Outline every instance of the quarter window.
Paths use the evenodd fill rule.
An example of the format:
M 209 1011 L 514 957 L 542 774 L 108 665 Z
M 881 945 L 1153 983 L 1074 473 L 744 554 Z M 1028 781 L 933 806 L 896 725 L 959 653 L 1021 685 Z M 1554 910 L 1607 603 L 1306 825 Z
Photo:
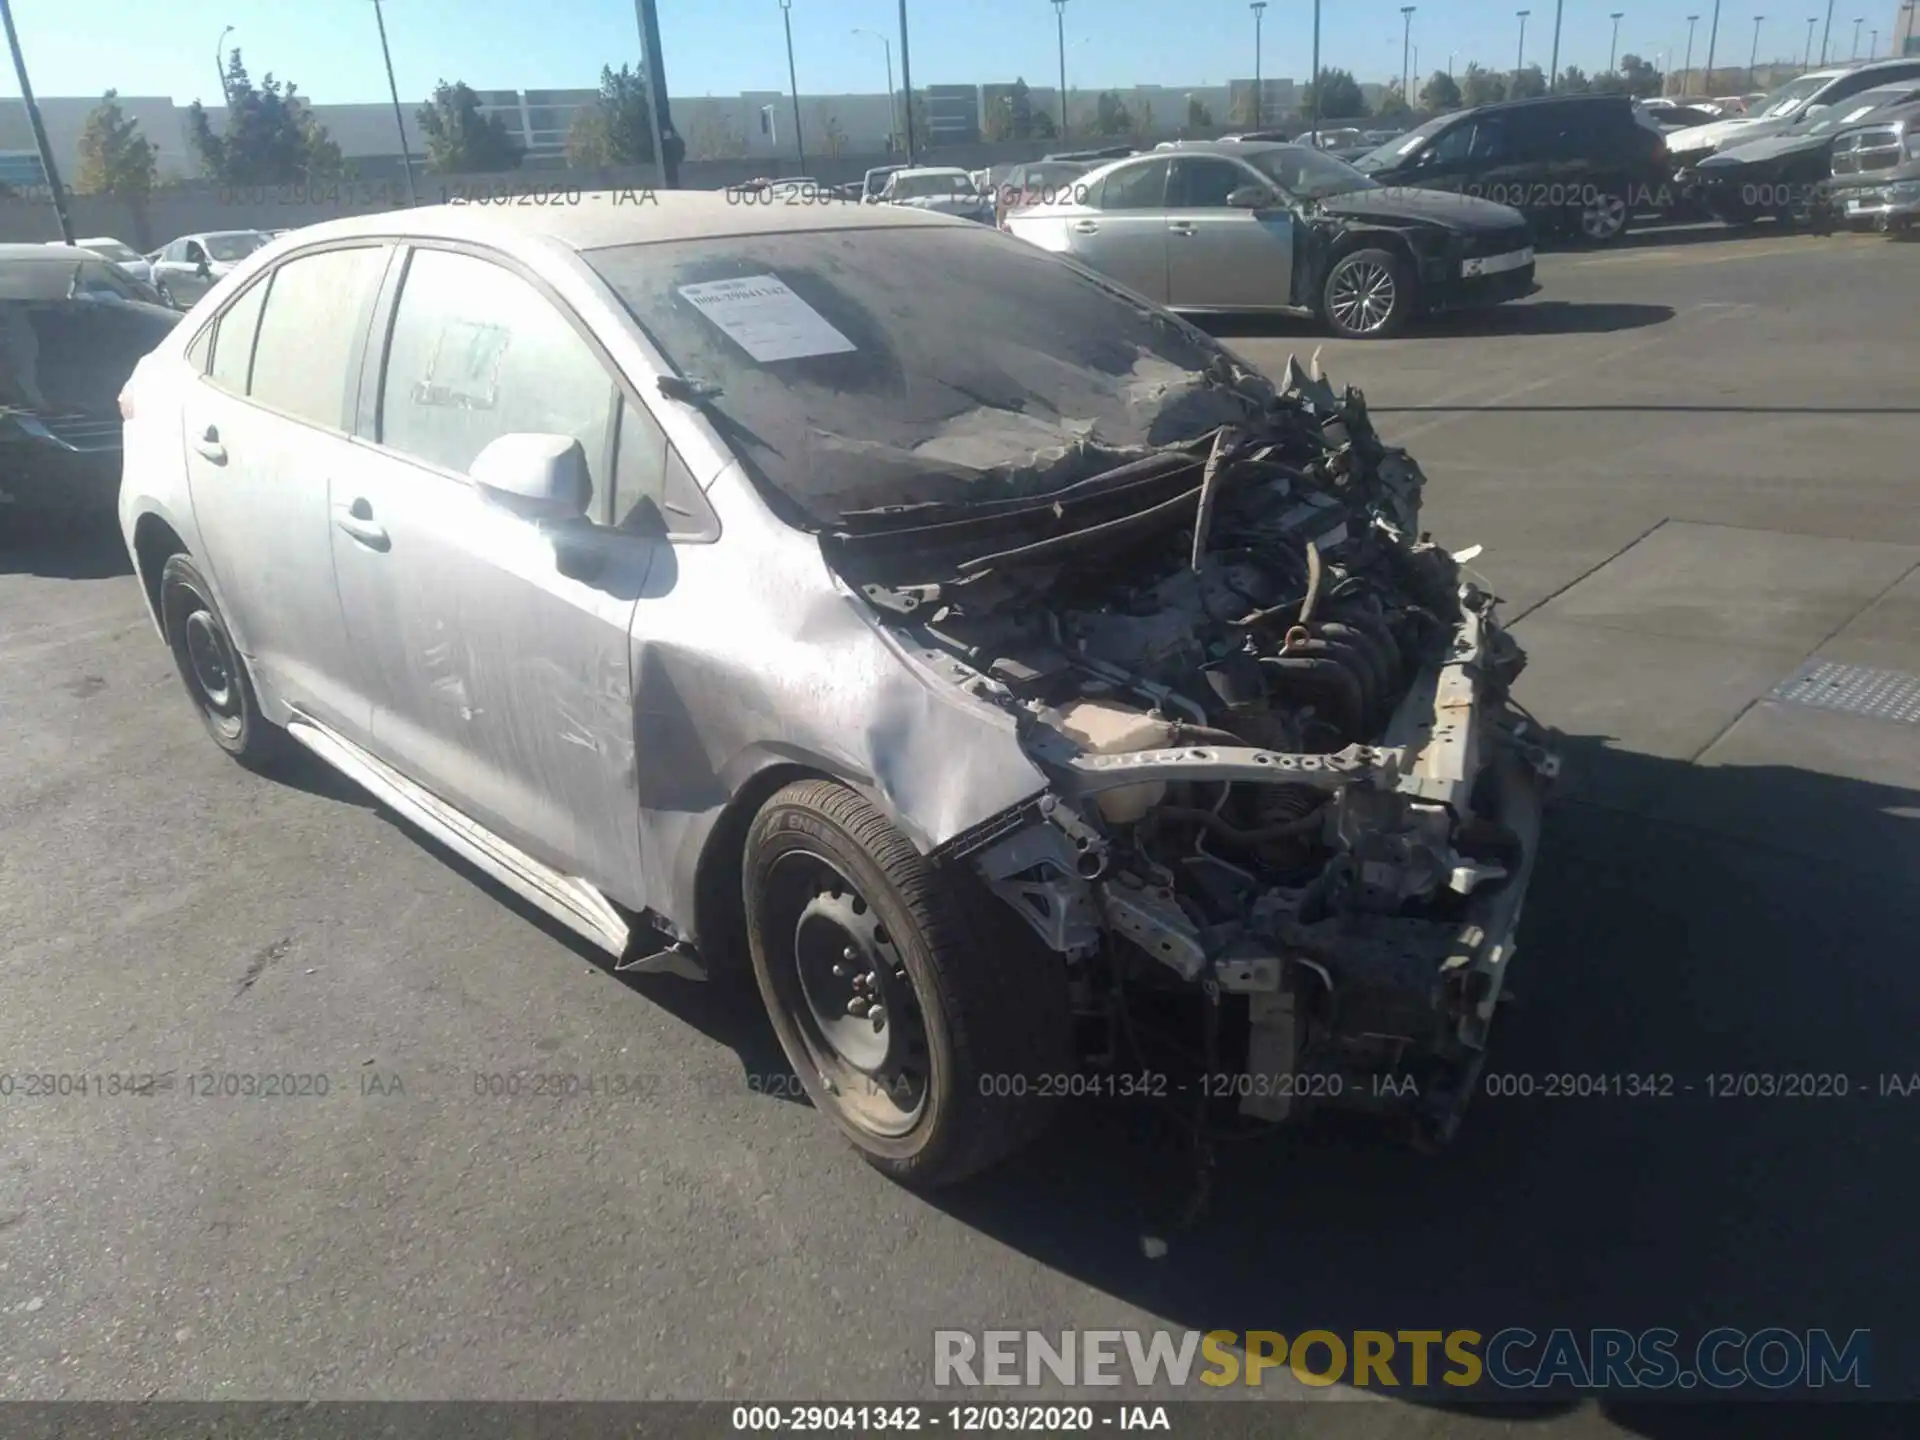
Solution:
M 383 247 L 363 246 L 296 257 L 276 268 L 259 328 L 249 393 L 254 400 L 310 423 L 333 429 L 350 429 L 346 397 L 357 392 L 357 376 L 348 374 L 357 340 L 364 331 L 372 298 L 382 274 Z
M 264 279 L 253 284 L 225 309 L 217 322 L 209 377 L 213 383 L 236 395 L 247 395 L 257 330 L 268 285 Z
M 464 474 L 488 442 L 514 432 L 569 434 L 582 443 L 594 483 L 593 515 L 607 511 L 605 480 L 616 389 L 598 354 L 550 301 L 523 278 L 491 262 L 460 253 L 421 248 L 411 258 L 397 304 L 382 382 L 378 437 L 382 444 L 445 469 Z

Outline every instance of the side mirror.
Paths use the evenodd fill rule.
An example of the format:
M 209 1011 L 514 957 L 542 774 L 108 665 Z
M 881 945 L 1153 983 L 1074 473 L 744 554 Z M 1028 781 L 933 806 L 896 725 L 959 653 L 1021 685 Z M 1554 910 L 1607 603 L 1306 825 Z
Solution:
M 1273 190 L 1260 185 L 1248 184 L 1235 189 L 1226 197 L 1229 207 L 1238 209 L 1255 210 L 1278 208 L 1282 202 Z
M 486 445 L 468 468 L 470 477 L 489 499 L 532 521 L 559 521 L 584 519 L 591 495 L 591 479 L 583 448 L 577 439 L 565 435 L 526 432 L 501 435 Z

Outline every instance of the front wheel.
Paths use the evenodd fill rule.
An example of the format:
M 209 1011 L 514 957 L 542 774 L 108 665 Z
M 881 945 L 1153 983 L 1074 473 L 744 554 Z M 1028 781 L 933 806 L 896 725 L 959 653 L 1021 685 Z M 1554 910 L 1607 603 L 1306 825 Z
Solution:
M 902 1182 L 928 1189 L 960 1180 L 1009 1156 L 1044 1129 L 1071 1063 L 1071 1024 L 1065 968 L 969 871 L 936 868 L 869 802 L 843 785 L 803 780 L 776 793 L 755 819 L 747 838 L 743 881 L 750 954 L 758 987 L 788 1060 L 813 1101 L 878 1169 Z
M 1403 257 L 1382 248 L 1352 251 L 1335 262 L 1324 283 L 1322 311 L 1330 328 L 1343 338 L 1368 339 L 1386 338 L 1399 332 L 1410 317 L 1414 301 L 1412 281 Z
M 1578 214 L 1578 226 L 1581 239 L 1588 244 L 1605 245 L 1615 243 L 1625 235 L 1630 226 L 1631 214 L 1626 200 L 1618 194 L 1602 192 L 1584 205 Z

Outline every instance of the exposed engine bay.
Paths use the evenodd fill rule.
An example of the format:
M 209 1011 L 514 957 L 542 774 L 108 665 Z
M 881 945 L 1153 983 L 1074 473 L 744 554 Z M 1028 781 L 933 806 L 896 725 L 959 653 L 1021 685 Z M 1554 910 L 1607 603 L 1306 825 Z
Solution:
M 829 557 L 883 615 L 909 653 L 1016 717 L 1023 745 L 1054 783 L 1048 793 L 947 845 L 939 859 L 970 865 L 1070 967 L 1086 1065 L 1181 1072 L 1205 1115 L 1227 1108 L 1254 1122 L 1288 1121 L 1322 1105 L 1405 1114 L 1422 1142 L 1448 1139 L 1476 1082 L 1537 844 L 1541 795 L 1557 766 L 1546 735 L 1509 700 L 1525 656 L 1495 620 L 1495 597 L 1417 528 L 1423 476 L 1411 458 L 1379 441 L 1358 390 L 1339 393 L 1293 364 L 1282 389 L 1236 368 L 1222 385 L 1244 401 L 1245 418 L 1187 443 L 1149 451 L 1045 499 L 1003 500 L 832 537 Z

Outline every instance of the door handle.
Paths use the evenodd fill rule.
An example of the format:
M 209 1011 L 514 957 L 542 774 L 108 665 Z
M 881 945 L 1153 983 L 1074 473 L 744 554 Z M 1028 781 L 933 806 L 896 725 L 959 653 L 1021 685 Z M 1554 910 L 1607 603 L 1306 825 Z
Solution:
M 1099 227 L 1097 222 L 1090 220 L 1081 220 L 1070 223 L 1069 229 L 1076 233 L 1085 234 L 1097 233 Z
M 194 449 L 204 458 L 215 465 L 225 465 L 227 458 L 227 452 L 219 437 L 218 428 L 209 424 L 200 439 L 194 442 Z
M 1196 227 L 1190 222 L 1170 222 L 1168 229 L 1171 234 L 1193 237 L 1197 232 Z
M 385 529 L 373 521 L 370 504 L 363 498 L 356 498 L 349 507 L 334 506 L 336 523 L 340 529 L 367 547 L 383 553 L 390 549 L 391 540 Z

